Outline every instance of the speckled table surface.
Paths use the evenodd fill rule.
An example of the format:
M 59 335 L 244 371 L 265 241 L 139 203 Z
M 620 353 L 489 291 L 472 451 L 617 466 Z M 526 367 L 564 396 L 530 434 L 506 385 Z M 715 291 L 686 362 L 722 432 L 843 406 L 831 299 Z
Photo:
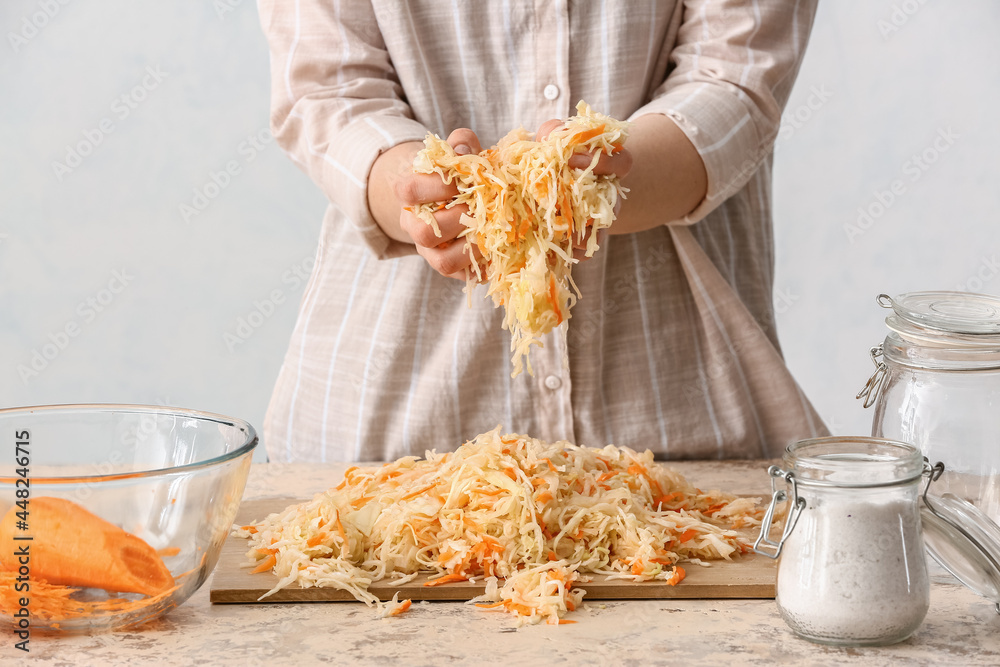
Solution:
M 210 605 L 208 584 L 168 616 L 137 631 L 74 637 L 32 636 L 29 656 L 14 650 L 9 637 L 0 648 L 0 664 L 67 665 L 221 665 L 258 666 L 327 664 L 340 665 L 677 665 L 904 665 L 1000 665 L 1000 619 L 991 604 L 939 573 L 933 577 L 930 611 L 922 627 L 909 639 L 894 646 L 858 649 L 827 648 L 795 637 L 785 626 L 772 600 L 643 600 L 591 603 L 573 615 L 576 625 L 515 627 L 510 616 L 482 612 L 460 603 L 421 603 L 403 616 L 383 620 L 361 602 L 235 605 Z M 309 496 L 337 483 L 345 465 L 254 464 L 244 498 Z M 769 493 L 765 462 L 685 462 L 672 464 L 698 486 L 742 493 Z

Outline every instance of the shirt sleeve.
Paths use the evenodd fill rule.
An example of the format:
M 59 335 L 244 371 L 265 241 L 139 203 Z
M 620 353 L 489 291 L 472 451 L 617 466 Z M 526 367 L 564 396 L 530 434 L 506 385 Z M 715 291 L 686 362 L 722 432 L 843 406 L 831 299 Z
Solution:
M 372 165 L 381 152 L 401 143 L 425 138 L 428 129 L 414 119 L 385 46 L 374 10 L 368 1 L 328 3 L 321 0 L 299 0 L 292 2 L 261 0 L 259 4 L 262 26 L 269 42 L 271 61 L 271 132 L 293 161 L 308 174 L 332 203 L 342 210 L 377 257 L 386 258 L 415 252 L 412 246 L 394 241 L 381 230 L 368 209 L 367 184 Z
M 801 62 L 815 14 L 816 0 L 754 0 L 750 2 L 710 2 L 706 0 L 690 0 L 685 2 L 676 42 L 668 56 L 670 65 L 666 79 L 654 92 L 650 101 L 634 113 L 632 119 L 651 113 L 664 114 L 674 121 L 693 144 L 703 159 L 708 177 L 707 195 L 693 211 L 677 222 L 687 224 L 697 222 L 743 187 L 770 153 L 780 126 L 781 114 Z

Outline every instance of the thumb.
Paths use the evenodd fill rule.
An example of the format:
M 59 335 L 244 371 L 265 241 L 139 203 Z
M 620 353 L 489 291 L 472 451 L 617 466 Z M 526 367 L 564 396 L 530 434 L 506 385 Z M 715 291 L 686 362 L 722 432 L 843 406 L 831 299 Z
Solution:
M 452 146 L 459 155 L 470 154 L 478 154 L 482 149 L 476 133 L 470 129 L 466 128 L 460 128 L 451 132 L 447 139 L 447 143 Z

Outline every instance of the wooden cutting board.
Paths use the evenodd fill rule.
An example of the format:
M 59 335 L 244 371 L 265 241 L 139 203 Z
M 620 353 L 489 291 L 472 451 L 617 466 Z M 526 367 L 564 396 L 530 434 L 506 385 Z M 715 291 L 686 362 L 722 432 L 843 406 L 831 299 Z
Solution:
M 756 554 L 747 554 L 730 561 L 718 561 L 707 567 L 691 564 L 685 565 L 686 577 L 682 583 L 673 587 L 661 581 L 636 582 L 621 580 L 607 580 L 602 576 L 595 576 L 593 581 L 578 585 L 587 591 L 586 599 L 713 598 L 774 598 L 776 576 L 775 561 Z M 247 562 L 248 543 L 246 539 L 229 536 L 224 545 L 210 585 L 210 602 L 221 604 L 338 601 L 354 601 L 354 597 L 348 592 L 332 588 L 301 588 L 297 585 L 291 585 L 263 599 L 258 599 L 277 583 L 277 577 L 271 572 L 251 574 L 250 569 L 241 566 Z M 368 590 L 382 600 L 389 600 L 399 591 L 399 599 L 464 601 L 485 592 L 481 579 L 475 583 L 463 582 L 427 587 L 422 584 L 435 575 L 427 575 L 401 585 L 383 581 L 372 584 Z M 243 526 L 303 500 L 272 498 L 243 501 L 235 522 Z

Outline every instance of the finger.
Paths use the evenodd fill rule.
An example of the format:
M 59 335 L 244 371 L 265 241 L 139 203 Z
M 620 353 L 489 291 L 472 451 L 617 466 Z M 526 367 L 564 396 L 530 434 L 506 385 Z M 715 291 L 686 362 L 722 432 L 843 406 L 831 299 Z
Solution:
M 474 261 L 469 261 L 468 265 L 461 270 L 447 275 L 447 277 L 463 281 L 467 281 L 470 277 L 480 283 L 486 282 L 486 263 L 481 252 L 476 244 L 469 244 L 464 247 L 466 258 L 471 250 Z M 475 266 L 478 265 L 479 270 L 477 275 Z
M 396 196 L 404 206 L 411 206 L 416 204 L 450 200 L 459 193 L 456 183 L 446 184 L 438 174 L 407 174 L 397 180 L 394 187 Z
M 436 247 L 429 247 L 416 246 L 417 251 L 435 271 L 446 277 L 457 277 L 461 275 L 463 280 L 465 271 L 472 266 L 472 260 L 466 248 L 466 243 L 464 239 L 456 239 L 451 241 L 443 243 Z
M 599 175 L 615 175 L 623 179 L 631 170 L 633 161 L 631 153 L 627 149 L 623 149 L 612 155 L 601 153 L 597 163 L 594 168 L 594 174 Z M 568 163 L 571 168 L 585 169 L 589 168 L 594 156 L 593 152 L 573 154 Z
M 447 139 L 447 143 L 452 146 L 456 153 L 460 155 L 473 154 L 478 154 L 482 149 L 476 133 L 470 129 L 466 128 L 459 128 L 450 133 Z
M 563 121 L 556 119 L 550 119 L 541 125 L 536 133 L 535 141 L 541 141 L 548 137 L 549 134 L 556 129 L 563 126 Z
M 400 228 L 408 234 L 415 245 L 431 248 L 456 238 L 465 229 L 465 225 L 461 220 L 462 215 L 468 212 L 468 207 L 464 204 L 450 209 L 446 208 L 437 211 L 433 215 L 440 231 L 440 237 L 435 233 L 433 227 L 411 210 L 402 209 L 400 216 Z
M 574 246 L 573 257 L 579 261 L 585 261 L 593 257 L 586 257 L 586 252 L 589 242 L 590 235 L 593 234 L 593 228 L 591 227 L 582 242 Z M 597 240 L 598 246 L 603 246 L 607 238 L 608 233 L 606 229 L 602 229 L 597 232 Z

